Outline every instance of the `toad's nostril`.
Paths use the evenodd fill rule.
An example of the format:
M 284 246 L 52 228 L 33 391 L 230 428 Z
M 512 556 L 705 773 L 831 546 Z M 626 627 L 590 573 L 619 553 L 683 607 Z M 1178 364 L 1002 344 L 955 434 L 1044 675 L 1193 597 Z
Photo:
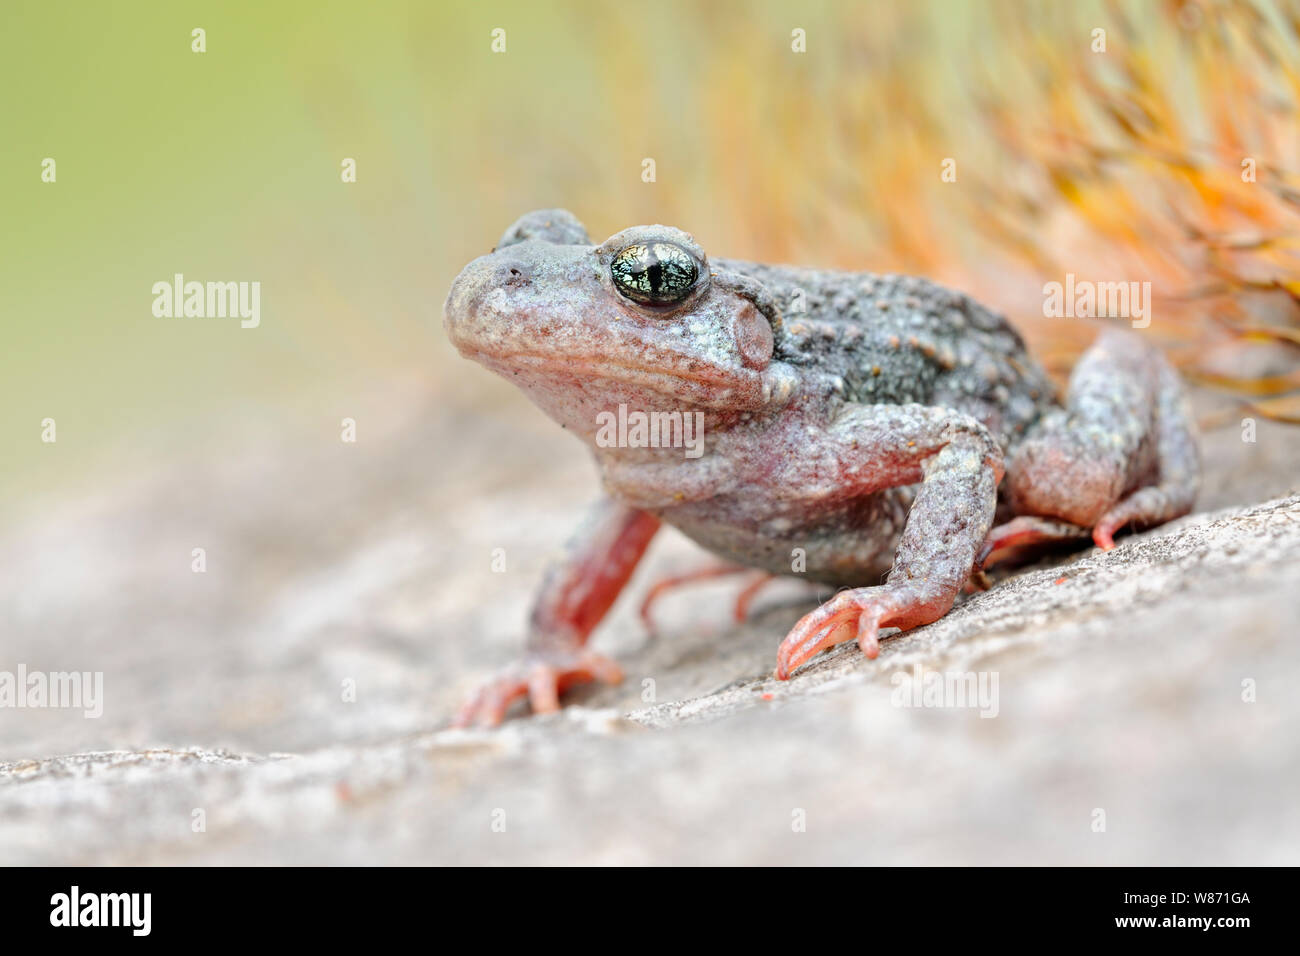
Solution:
M 507 260 L 499 265 L 497 273 L 500 282 L 506 285 L 515 286 L 526 284 L 531 280 L 534 274 L 534 270 L 527 261 L 516 258 Z

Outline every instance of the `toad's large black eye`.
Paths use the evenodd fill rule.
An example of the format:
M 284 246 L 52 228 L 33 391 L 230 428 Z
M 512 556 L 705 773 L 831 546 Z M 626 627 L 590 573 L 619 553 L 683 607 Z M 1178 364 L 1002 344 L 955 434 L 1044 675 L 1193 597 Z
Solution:
M 616 255 L 611 264 L 612 279 L 621 294 L 639 303 L 657 305 L 679 302 L 689 294 L 699 277 L 699 266 L 695 257 L 683 247 L 667 241 L 648 241 L 627 246 Z

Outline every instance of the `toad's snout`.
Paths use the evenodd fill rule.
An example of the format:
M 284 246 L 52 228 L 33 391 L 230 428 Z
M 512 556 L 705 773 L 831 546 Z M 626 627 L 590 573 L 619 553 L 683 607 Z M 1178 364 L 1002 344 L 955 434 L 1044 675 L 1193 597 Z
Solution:
M 536 276 L 536 263 L 517 253 L 518 246 L 475 259 L 463 269 L 453 282 L 443 308 L 444 326 L 452 342 L 460 348 L 476 345 L 478 339 L 526 304 Z

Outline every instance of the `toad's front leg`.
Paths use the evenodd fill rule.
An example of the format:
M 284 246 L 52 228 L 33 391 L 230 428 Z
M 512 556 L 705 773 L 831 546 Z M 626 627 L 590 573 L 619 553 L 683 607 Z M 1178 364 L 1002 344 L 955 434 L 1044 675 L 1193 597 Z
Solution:
M 536 713 L 558 710 L 559 696 L 567 687 L 597 679 L 616 684 L 623 676 L 615 663 L 584 648 L 588 637 L 607 612 L 631 576 L 659 526 L 659 520 L 648 513 L 605 499 L 598 503 L 568 545 L 565 556 L 548 570 L 532 612 L 524 659 L 485 685 L 467 701 L 455 720 L 456 726 L 500 724 L 511 702 L 527 694 Z
M 864 653 L 873 659 L 878 653 L 878 632 L 883 626 L 907 629 L 934 621 L 947 613 L 972 571 L 977 553 L 995 515 L 997 488 L 1003 473 L 1002 452 L 983 425 L 968 416 L 946 409 L 911 405 L 856 407 L 836 423 L 838 463 L 843 479 L 861 493 L 921 482 L 897 548 L 894 565 L 884 585 L 846 590 L 800 620 L 779 647 L 775 677 L 783 680 L 821 650 L 855 637 Z M 856 432 L 857 438 L 846 443 L 844 438 Z

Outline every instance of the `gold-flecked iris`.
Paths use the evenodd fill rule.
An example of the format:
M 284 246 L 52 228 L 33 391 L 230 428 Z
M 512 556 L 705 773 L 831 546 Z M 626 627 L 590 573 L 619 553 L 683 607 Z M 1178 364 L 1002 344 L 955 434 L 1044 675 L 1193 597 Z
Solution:
M 700 267 L 695 257 L 685 248 L 669 241 L 650 241 L 631 244 L 619 251 L 611 263 L 611 274 L 615 285 L 621 294 L 639 303 L 654 305 L 672 304 L 683 300 L 691 291 L 699 277 Z

